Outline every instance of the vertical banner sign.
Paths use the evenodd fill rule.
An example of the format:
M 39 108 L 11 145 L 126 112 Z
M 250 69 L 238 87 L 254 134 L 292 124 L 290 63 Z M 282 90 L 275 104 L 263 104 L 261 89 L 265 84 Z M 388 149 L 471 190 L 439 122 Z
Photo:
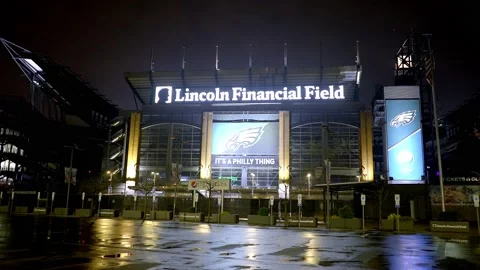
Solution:
M 63 170 L 65 170 L 65 183 L 75 184 L 76 182 L 77 168 L 67 168 L 67 167 Z
M 387 144 L 388 175 L 394 182 L 407 184 L 413 182 L 419 182 L 423 181 L 424 169 L 423 142 L 422 135 L 420 101 L 417 99 L 409 100 L 386 100 L 386 122 Z
M 361 194 L 361 205 L 364 206 L 366 202 L 366 195 L 365 194 Z
M 398 208 L 400 207 L 400 194 L 395 194 L 395 207 Z

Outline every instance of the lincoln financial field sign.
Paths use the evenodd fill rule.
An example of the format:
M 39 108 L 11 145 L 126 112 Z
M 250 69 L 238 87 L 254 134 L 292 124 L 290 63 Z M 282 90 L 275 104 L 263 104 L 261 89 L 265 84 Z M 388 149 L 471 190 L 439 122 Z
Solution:
M 264 102 L 285 101 L 314 100 L 341 100 L 345 99 L 344 86 L 340 85 L 335 88 L 332 84 L 328 88 L 322 89 L 317 86 L 298 86 L 293 89 L 284 88 L 280 90 L 248 90 L 242 87 L 233 87 L 229 89 L 217 88 L 201 91 L 192 91 L 188 88 L 175 88 L 171 86 L 157 86 L 155 90 L 155 103 L 163 103 L 170 104 L 174 103 L 203 102 L 253 102 L 257 101 Z

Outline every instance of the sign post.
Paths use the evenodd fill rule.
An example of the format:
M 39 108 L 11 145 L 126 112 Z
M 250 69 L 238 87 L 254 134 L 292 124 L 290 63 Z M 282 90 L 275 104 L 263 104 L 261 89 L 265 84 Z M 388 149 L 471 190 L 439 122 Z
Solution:
M 156 195 L 157 194 L 153 193 L 152 198 L 152 211 L 155 211 L 155 205 Z
M 365 194 L 361 194 L 361 198 L 362 212 L 362 229 L 364 235 L 365 233 L 365 221 L 364 208 L 366 201 L 366 196 Z
M 14 213 L 13 212 L 14 197 L 14 193 L 16 192 L 12 191 L 11 196 L 11 200 L 9 208 L 10 206 L 10 214 Z
M 223 213 L 224 209 L 224 190 L 221 190 L 221 213 Z
M 197 207 L 198 199 L 198 194 L 195 190 L 194 195 L 194 204 L 195 214 L 194 221 L 196 222 Z
M 134 193 L 134 211 L 136 211 L 136 207 L 137 197 L 136 190 Z
M 217 204 L 218 202 L 218 223 L 220 224 L 221 215 L 222 201 L 222 197 L 221 195 L 218 199 Z
M 50 214 L 54 213 L 53 212 L 53 207 L 55 195 L 55 192 L 52 192 L 52 197 L 50 210 Z
M 397 223 L 397 231 L 400 231 L 399 222 L 400 216 L 399 216 L 400 200 L 400 194 L 395 194 L 395 206 L 397 210 L 396 213 L 397 211 L 396 225 Z
M 298 217 L 298 225 L 300 228 L 300 223 L 301 225 L 300 220 L 302 215 L 301 211 L 302 203 L 302 194 L 298 194 L 297 198 L 298 200 L 298 210 L 299 208 L 298 212 L 299 210 Z
M 480 235 L 480 226 L 479 209 L 479 196 L 478 194 L 474 194 L 473 196 L 474 206 L 476 209 L 477 225 L 477 227 L 479 235 Z
M 274 196 L 270 196 L 269 202 L 270 208 L 270 215 L 273 219 L 273 210 L 274 200 Z
M 98 199 L 99 203 L 98 204 L 98 216 L 100 216 L 101 208 L 101 202 L 102 194 L 103 193 L 99 192 Z
M 85 192 L 82 192 L 82 210 L 84 207 L 84 202 L 85 196 Z

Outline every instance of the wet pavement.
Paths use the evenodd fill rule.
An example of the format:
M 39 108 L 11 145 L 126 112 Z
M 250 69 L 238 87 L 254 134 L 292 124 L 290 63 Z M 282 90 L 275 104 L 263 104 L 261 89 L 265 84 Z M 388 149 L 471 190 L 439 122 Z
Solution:
M 364 236 L 361 232 L 331 231 L 320 229 L 268 227 L 260 227 L 244 225 L 228 225 L 110 219 L 88 219 L 37 217 L 29 216 L 11 218 L 0 214 L 0 269 L 178 269 L 309 269 L 313 268 L 326 269 L 480 269 L 480 242 L 478 237 L 459 234 L 442 235 L 422 234 L 402 234 L 382 233 L 371 231 Z

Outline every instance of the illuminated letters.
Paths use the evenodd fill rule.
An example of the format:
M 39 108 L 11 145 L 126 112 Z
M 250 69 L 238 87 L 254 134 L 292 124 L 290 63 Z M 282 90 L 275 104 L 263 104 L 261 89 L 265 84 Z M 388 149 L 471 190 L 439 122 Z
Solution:
M 205 102 L 243 102 L 247 101 L 262 102 L 288 101 L 301 100 L 341 100 L 345 99 L 344 86 L 340 84 L 335 90 L 335 86 L 331 85 L 326 89 L 322 89 L 317 86 L 296 86 L 294 90 L 284 87 L 280 90 L 271 89 L 265 90 L 251 90 L 241 87 L 233 87 L 229 90 L 223 90 L 217 87 L 209 91 L 192 91 L 188 88 L 174 88 L 171 86 L 157 86 L 155 89 L 155 95 L 154 102 L 167 104 L 174 103 Z

